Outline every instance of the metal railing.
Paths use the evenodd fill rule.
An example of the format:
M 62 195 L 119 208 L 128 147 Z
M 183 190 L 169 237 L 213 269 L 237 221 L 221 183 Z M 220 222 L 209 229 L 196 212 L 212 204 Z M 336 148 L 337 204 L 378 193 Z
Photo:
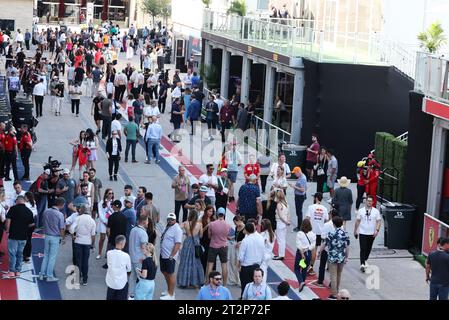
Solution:
M 270 150 L 271 154 L 277 155 L 281 144 L 291 142 L 291 134 L 288 132 L 272 124 L 257 116 L 253 116 L 252 121 L 254 128 L 254 134 L 249 134 L 248 139 L 254 143 L 257 150 L 261 149 L 266 150 Z
M 449 74 L 449 58 L 437 55 L 422 52 L 418 52 L 416 60 L 416 73 L 414 90 L 423 93 L 424 95 L 447 104 L 449 104 L 449 86 L 448 82 Z
M 363 64 L 372 64 L 393 65 L 413 79 L 415 70 L 415 49 L 385 39 L 378 33 L 344 32 L 324 31 L 317 28 L 317 23 L 312 20 L 302 19 L 276 19 L 249 17 L 243 17 L 205 9 L 204 14 L 203 31 L 217 34 L 226 38 L 245 43 L 268 50 L 272 52 L 292 57 L 304 57 L 320 62 L 341 62 Z

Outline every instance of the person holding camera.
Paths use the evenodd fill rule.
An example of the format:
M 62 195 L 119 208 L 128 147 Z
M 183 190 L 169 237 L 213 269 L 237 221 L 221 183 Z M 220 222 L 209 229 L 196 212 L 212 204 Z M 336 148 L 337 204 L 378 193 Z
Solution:
M 354 229 L 354 236 L 356 239 L 360 237 L 360 264 L 361 262 L 360 270 L 364 273 L 368 265 L 366 262 L 368 259 L 372 249 L 373 243 L 380 230 L 382 218 L 379 210 L 373 207 L 373 196 L 368 195 L 366 199 L 366 206 L 360 209 L 357 213 L 357 218 L 356 223 Z
M 16 136 L 16 131 L 12 125 L 4 139 L 5 160 L 5 181 L 11 181 L 10 176 L 10 169 L 12 165 L 14 180 L 19 180 L 17 169 L 17 164 L 16 164 L 18 152 L 18 144 Z

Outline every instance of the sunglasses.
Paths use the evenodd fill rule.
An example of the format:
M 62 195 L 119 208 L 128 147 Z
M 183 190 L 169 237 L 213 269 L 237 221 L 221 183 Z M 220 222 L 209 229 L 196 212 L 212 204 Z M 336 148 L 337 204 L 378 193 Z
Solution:
M 223 280 L 222 279 L 221 277 L 219 278 L 214 278 L 214 280 L 219 281 Z
M 114 193 L 108 193 L 108 195 L 114 195 Z
M 349 300 L 349 298 L 347 297 L 341 297 L 341 300 Z

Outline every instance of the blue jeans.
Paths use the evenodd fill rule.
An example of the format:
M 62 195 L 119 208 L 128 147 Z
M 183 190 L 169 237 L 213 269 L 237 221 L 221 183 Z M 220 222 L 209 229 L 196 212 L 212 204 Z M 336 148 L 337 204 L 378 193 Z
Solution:
M 449 292 L 449 286 L 444 286 L 440 284 L 436 284 L 430 283 L 430 300 L 437 300 L 437 298 L 440 300 L 448 300 Z
M 155 285 L 155 281 L 154 280 L 140 279 L 135 289 L 135 300 L 152 300 L 153 298 L 154 289 Z
M 90 245 L 86 245 L 75 243 L 76 256 L 77 266 L 79 268 L 80 272 L 80 276 L 83 281 L 83 282 L 87 282 L 88 278 L 88 264 L 90 253 Z
M 18 240 L 8 239 L 9 264 L 9 271 L 12 272 L 21 272 L 22 268 L 23 258 L 23 251 L 26 244 L 26 240 Z
M 155 150 L 156 154 L 155 159 L 156 157 L 156 161 L 159 161 L 160 156 L 159 153 L 159 148 L 160 140 L 152 139 L 148 139 L 147 142 L 147 148 L 148 160 L 151 161 L 152 159 L 153 152 L 151 151 L 154 150 Z M 154 145 L 154 149 L 153 148 Z
M 236 183 L 238 172 L 239 171 L 228 171 L 228 177 L 231 181 L 232 183 Z
M 300 262 L 302 258 L 301 254 L 299 250 L 297 250 L 295 259 L 294 268 L 294 272 L 297 278 L 299 284 L 305 282 L 307 275 L 307 271 L 310 264 L 311 258 L 311 251 L 309 250 L 304 253 L 306 266 L 303 270 L 299 265 L 299 261 Z
M 136 159 L 136 146 L 137 140 L 128 140 L 127 138 L 126 142 L 125 157 L 126 162 L 128 159 L 128 157 L 130 148 L 131 148 L 132 156 L 132 161 L 135 161 Z
M 60 236 L 45 235 L 44 257 L 40 272 L 43 276 L 50 277 L 54 277 L 54 268 L 57 256 L 59 249 L 60 240 Z
M 298 224 L 297 227 L 300 228 L 302 223 L 303 217 L 303 205 L 306 198 L 306 196 L 304 195 L 295 195 L 295 206 Z

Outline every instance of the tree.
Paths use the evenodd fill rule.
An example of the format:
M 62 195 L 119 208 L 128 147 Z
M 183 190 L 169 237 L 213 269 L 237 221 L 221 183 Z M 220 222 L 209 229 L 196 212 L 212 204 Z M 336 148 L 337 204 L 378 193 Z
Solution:
M 162 2 L 162 6 L 161 15 L 164 19 L 165 21 L 165 25 L 168 29 L 168 19 L 171 15 L 172 11 L 171 2 L 171 0 L 159 0 Z
M 167 2 L 163 0 L 142 0 L 141 7 L 143 11 L 151 16 L 153 21 L 153 27 L 155 24 L 155 18 L 160 15 L 162 14 L 163 6 L 163 2 Z
M 432 23 L 426 31 L 419 33 L 417 38 L 421 42 L 420 47 L 426 49 L 430 53 L 436 53 L 440 48 L 443 45 L 448 41 L 445 35 L 440 22 L 436 21 L 436 22 Z
M 202 0 L 203 3 L 206 7 L 208 10 L 210 7 L 210 3 L 211 5 L 212 0 Z
M 243 17 L 244 16 L 246 15 L 246 5 L 245 0 L 233 0 L 231 4 L 227 11 L 227 14 L 236 14 Z
M 210 90 L 216 89 L 218 86 L 218 73 L 217 68 L 213 65 L 208 65 L 202 64 L 201 63 L 199 73 L 200 71 L 200 75 L 203 80 L 207 84 L 207 88 Z

